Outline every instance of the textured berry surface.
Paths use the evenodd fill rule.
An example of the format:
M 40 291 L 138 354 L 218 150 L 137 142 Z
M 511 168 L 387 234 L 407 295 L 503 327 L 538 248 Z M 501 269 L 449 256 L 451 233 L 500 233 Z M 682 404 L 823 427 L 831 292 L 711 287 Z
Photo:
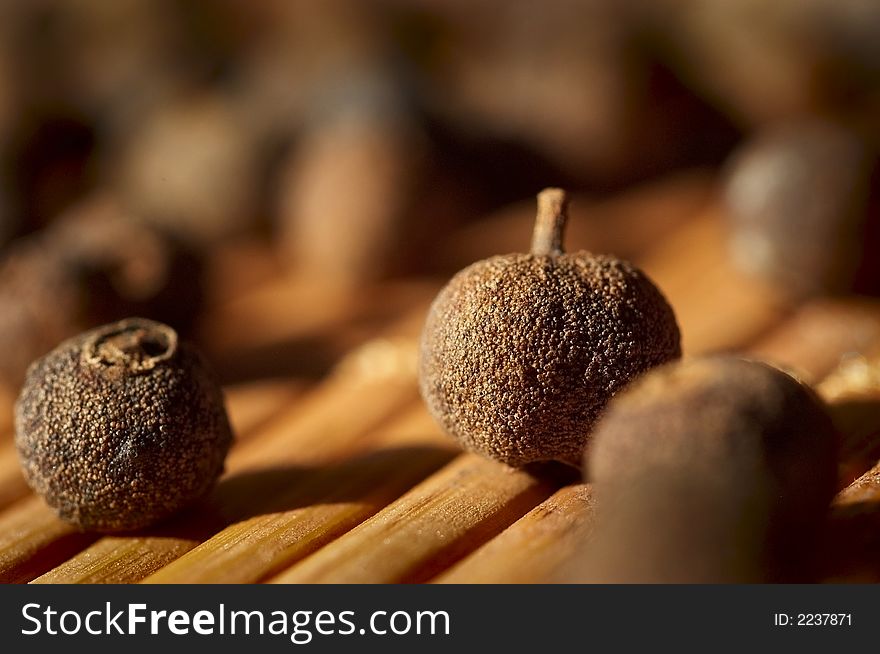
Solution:
M 31 366 L 16 407 L 16 444 L 28 484 L 64 519 L 85 529 L 111 531 L 137 529 L 158 521 L 206 494 L 220 474 L 232 437 L 219 386 L 196 351 L 184 343 L 178 343 L 176 333 L 167 326 L 147 320 L 131 319 L 93 330 L 65 342 Z
M 611 401 L 596 429 L 587 457 L 587 473 L 601 510 L 599 524 L 584 561 L 586 575 L 580 581 L 611 583 L 733 583 L 802 580 L 809 577 L 811 550 L 835 491 L 837 480 L 836 434 L 832 421 L 814 392 L 790 376 L 764 363 L 719 356 L 686 360 L 653 370 Z
M 680 357 L 680 336 L 672 309 L 651 281 L 634 266 L 613 257 L 580 253 L 551 255 L 513 254 L 480 261 L 457 274 L 440 293 L 430 311 L 422 338 L 420 372 L 421 393 L 437 422 L 467 448 L 515 466 L 543 460 L 557 460 L 579 465 L 593 425 L 609 399 L 629 381 L 652 367 Z

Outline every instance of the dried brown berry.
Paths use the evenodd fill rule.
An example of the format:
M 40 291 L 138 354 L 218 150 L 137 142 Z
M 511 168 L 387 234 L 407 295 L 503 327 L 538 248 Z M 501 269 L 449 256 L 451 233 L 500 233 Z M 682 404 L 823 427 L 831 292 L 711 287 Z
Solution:
M 233 104 L 224 95 L 205 93 L 175 99 L 158 107 L 124 147 L 115 177 L 119 195 L 139 216 L 195 247 L 208 248 L 217 243 L 246 232 L 255 225 L 258 212 L 261 170 L 263 164 L 260 144 L 249 123 L 240 119 Z
M 16 444 L 27 481 L 63 519 L 89 530 L 112 531 L 136 529 L 155 523 L 205 495 L 220 474 L 232 437 L 219 386 L 198 353 L 166 325 L 136 317 L 95 329 L 68 340 L 31 366 L 16 406 Z
M 729 166 L 724 195 L 731 231 L 730 245 L 734 262 L 744 271 L 763 277 L 795 297 L 853 290 L 866 283 L 877 287 L 876 279 L 870 280 L 869 263 L 876 258 L 879 239 L 869 231 L 867 208 L 870 192 L 871 162 L 866 148 L 857 135 L 833 123 L 811 120 L 788 123 L 765 130 L 735 153 Z
M 565 194 L 557 189 L 547 189 L 538 196 L 539 209 L 531 253 L 500 256 L 481 261 L 459 272 L 438 295 L 430 310 L 422 337 L 420 368 L 420 389 L 431 413 L 444 429 L 468 448 L 512 465 L 553 459 L 578 465 L 594 423 L 610 398 L 629 381 L 650 368 L 680 356 L 680 336 L 672 309 L 651 281 L 633 265 L 613 257 L 586 253 L 563 254 L 562 237 L 566 214 Z
M 200 264 L 189 252 L 156 230 L 135 220 L 108 197 L 96 195 L 63 215 L 47 229 L 13 244 L 0 264 L 0 342 L 17 344 L 0 352 L 0 383 L 18 388 L 30 363 L 50 350 L 59 342 L 91 327 L 135 314 L 172 322 L 185 328 L 191 323 L 201 299 Z
M 585 556 L 583 580 L 607 582 L 753 582 L 804 578 L 810 546 L 825 515 L 836 486 L 836 435 L 830 417 L 812 391 L 789 375 L 765 364 L 725 356 L 684 361 L 654 370 L 612 400 L 597 428 L 587 456 L 588 479 L 593 483 L 600 509 L 595 539 Z

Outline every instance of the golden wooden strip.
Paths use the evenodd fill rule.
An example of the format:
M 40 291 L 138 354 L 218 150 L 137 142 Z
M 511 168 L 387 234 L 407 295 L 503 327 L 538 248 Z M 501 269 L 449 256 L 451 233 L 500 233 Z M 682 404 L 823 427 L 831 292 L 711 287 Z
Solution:
M 30 497 L 0 515 L 0 583 L 19 583 L 27 581 L 47 571 L 96 539 L 97 535 L 81 533 L 71 526 L 59 520 L 51 510 L 37 497 Z
M 177 558 L 196 545 L 198 541 L 194 541 L 175 537 L 164 538 L 155 536 L 148 539 L 128 537 L 104 537 L 73 558 L 38 577 L 31 582 L 37 584 L 66 583 L 127 583 L 131 580 L 143 577 Z
M 335 541 L 273 579 L 274 583 L 377 583 L 420 582 L 431 578 L 498 533 L 549 495 L 554 489 L 554 484 L 521 470 L 515 470 L 472 454 L 463 454 L 453 463 L 429 478 L 374 516 Z
M 254 582 L 304 556 L 369 516 L 452 456 L 449 439 L 440 434 L 422 406 L 414 403 L 412 408 L 388 425 L 344 445 L 349 458 L 340 463 L 318 466 L 307 470 L 303 479 L 275 497 L 266 493 L 244 495 L 233 486 L 220 489 L 226 495 L 216 501 L 227 517 L 233 510 L 239 517 L 259 511 L 259 515 L 228 526 L 178 561 L 147 579 L 148 583 L 213 582 Z M 257 469 L 251 477 L 271 484 L 270 471 Z M 232 497 L 239 497 L 243 500 L 236 508 L 230 509 Z M 367 455 L 352 459 L 350 454 L 365 450 Z M 230 566 L 232 559 L 248 562 L 241 565 Z M 279 503 L 290 510 L 277 511 Z
M 288 508 L 280 511 L 266 512 L 228 527 L 205 543 L 146 579 L 146 583 L 237 583 L 258 581 L 313 552 L 368 518 L 417 482 L 450 460 L 454 454 L 454 450 L 437 448 L 404 448 L 376 452 L 371 456 L 316 470 L 295 480 L 299 486 L 273 502 Z
M 285 376 L 314 380 L 322 379 L 348 352 L 374 337 L 381 328 L 383 334 L 389 323 L 399 325 L 401 316 L 406 317 L 420 328 L 429 304 L 437 289 L 437 282 L 396 283 L 383 289 L 368 289 L 348 302 L 346 313 L 334 324 L 320 325 L 297 331 L 296 325 L 283 325 L 276 331 L 265 332 L 247 329 L 247 336 L 237 336 L 239 343 L 225 343 L 223 350 L 214 352 L 215 364 L 222 378 L 227 382 L 238 380 Z M 316 302 L 323 301 L 313 297 Z
M 207 507 L 196 509 L 155 533 L 134 536 L 106 538 L 35 581 L 39 583 L 131 583 L 159 571 L 153 581 L 160 584 L 164 577 L 174 576 L 176 581 L 255 581 L 279 566 L 297 560 L 368 516 L 455 455 L 448 447 L 449 441 L 424 430 L 426 421 L 423 409 L 419 405 L 379 432 L 379 438 L 362 438 L 362 446 L 377 448 L 390 441 L 399 447 L 376 450 L 362 457 L 323 467 L 281 467 L 240 471 L 223 479 Z M 206 535 L 222 530 L 185 561 L 163 568 L 199 545 Z M 241 520 L 225 529 L 232 514 Z
M 398 411 L 417 399 L 417 390 L 411 377 L 372 383 L 354 383 L 338 378 L 324 383 L 283 416 L 275 418 L 262 429 L 260 434 L 232 451 L 227 460 L 228 470 L 235 471 L 250 467 L 289 463 L 308 464 L 340 459 L 357 450 L 358 438 L 390 419 Z
M 533 583 L 538 580 L 550 580 L 562 565 L 568 561 L 580 545 L 588 539 L 593 527 L 595 501 L 589 484 L 574 484 L 562 488 L 503 532 L 434 580 L 438 583 Z

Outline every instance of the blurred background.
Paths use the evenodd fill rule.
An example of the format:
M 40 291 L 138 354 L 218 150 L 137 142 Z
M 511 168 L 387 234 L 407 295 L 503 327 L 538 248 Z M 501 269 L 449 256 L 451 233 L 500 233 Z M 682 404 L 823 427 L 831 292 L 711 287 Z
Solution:
M 572 200 L 566 247 L 628 258 L 650 275 L 675 308 L 686 356 L 728 350 L 781 365 L 816 387 L 841 421 L 840 488 L 859 478 L 835 503 L 823 578 L 880 580 L 878 390 L 880 382 L 880 181 L 880 1 L 865 0 L 0 0 L 0 580 L 137 581 L 162 569 L 169 581 L 260 581 L 341 537 L 341 555 L 326 552 L 330 580 L 413 581 L 429 579 L 463 559 L 445 580 L 546 581 L 580 547 L 593 522 L 593 492 L 575 476 L 547 479 L 456 452 L 424 409 L 415 384 L 418 338 L 428 305 L 451 275 L 477 259 L 529 248 L 537 192 L 550 185 L 567 188 Z M 12 437 L 13 403 L 28 365 L 65 339 L 91 327 L 133 314 L 165 321 L 198 343 L 220 375 L 237 439 L 210 510 L 153 535 L 100 539 L 59 522 L 25 485 Z M 378 511 L 374 524 L 386 525 L 387 505 L 399 497 L 414 520 L 393 531 L 352 530 Z
M 880 4 L 872 0 L 563 0 L 532 2 L 489 0 L 252 0 L 1 0 L 0 16 L 0 380 L 16 389 L 28 363 L 74 332 L 134 313 L 169 322 L 223 355 L 218 365 L 225 382 L 292 372 L 317 375 L 361 334 L 407 307 L 417 279 L 441 280 L 477 258 L 527 248 L 537 190 L 563 185 L 575 195 L 569 246 L 635 257 L 698 212 L 709 216 L 724 243 L 695 241 L 698 267 L 725 257 L 733 270 L 772 286 L 775 303 L 819 295 L 876 292 L 876 164 L 880 126 Z

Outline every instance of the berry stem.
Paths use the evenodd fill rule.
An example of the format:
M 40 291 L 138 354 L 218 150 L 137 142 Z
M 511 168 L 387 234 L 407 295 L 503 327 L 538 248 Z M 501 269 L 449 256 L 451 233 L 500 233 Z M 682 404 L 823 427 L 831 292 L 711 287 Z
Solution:
M 124 367 L 134 373 L 148 371 L 160 363 L 173 357 L 177 349 L 177 333 L 168 326 L 145 319 L 131 318 L 96 329 L 84 344 L 83 351 L 84 360 L 89 364 L 107 367 Z
M 540 256 L 557 255 L 564 253 L 563 244 L 564 232 L 568 216 L 568 197 L 564 190 L 557 188 L 546 188 L 537 195 L 538 209 L 531 247 L 531 254 Z

